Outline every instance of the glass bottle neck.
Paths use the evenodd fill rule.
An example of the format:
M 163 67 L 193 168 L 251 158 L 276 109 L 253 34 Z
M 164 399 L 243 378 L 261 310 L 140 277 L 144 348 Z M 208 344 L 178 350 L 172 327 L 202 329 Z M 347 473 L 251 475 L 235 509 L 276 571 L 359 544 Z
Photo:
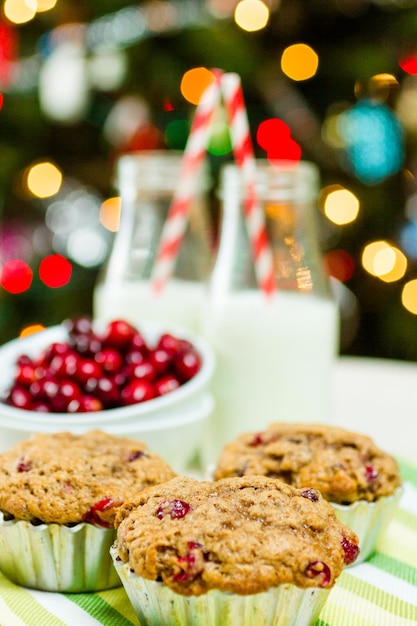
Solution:
M 260 207 L 263 212 L 273 259 L 277 288 L 325 296 L 329 294 L 328 282 L 323 270 L 322 258 L 319 243 L 315 213 L 319 182 L 318 169 L 311 163 L 303 162 L 296 165 L 273 165 L 266 161 L 257 160 L 255 188 Z M 220 197 L 223 205 L 221 235 L 218 253 L 217 270 L 217 280 L 228 281 L 230 288 L 241 289 L 244 284 L 251 288 L 257 287 L 252 253 L 244 218 L 246 193 L 242 170 L 233 165 L 226 165 L 221 174 Z M 228 279 L 226 275 L 226 268 L 230 268 Z M 223 273 L 222 280 L 219 273 Z

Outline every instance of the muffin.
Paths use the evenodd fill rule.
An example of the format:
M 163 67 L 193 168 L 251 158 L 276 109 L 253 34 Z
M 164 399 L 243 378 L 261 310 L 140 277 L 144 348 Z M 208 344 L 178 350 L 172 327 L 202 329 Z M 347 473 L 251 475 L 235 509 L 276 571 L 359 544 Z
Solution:
M 319 493 L 308 489 L 298 489 L 271 478 L 255 476 L 229 478 L 214 482 L 179 476 L 162 485 L 151 487 L 139 493 L 136 500 L 121 507 L 116 516 L 117 540 L 111 550 L 114 564 L 142 626 L 170 625 L 229 626 L 267 626 L 308 626 L 314 623 L 328 594 L 344 567 L 355 559 L 358 553 L 358 537 L 338 520 L 332 508 Z
M 66 432 L 51 434 L 37 434 L 0 455 L 0 570 L 15 583 L 36 589 L 66 592 L 83 592 L 110 588 L 120 584 L 109 555 L 109 550 L 115 538 L 114 520 L 118 507 L 145 487 L 171 479 L 175 474 L 163 460 L 148 449 L 144 443 L 128 438 L 118 438 L 95 429 L 79 436 Z
M 317 424 L 295 424 L 273 423 L 264 432 L 244 433 L 225 446 L 219 457 L 214 473 L 215 480 L 233 476 L 260 475 L 279 479 L 298 488 L 309 487 L 320 492 L 333 506 L 339 518 L 359 536 L 361 551 L 356 563 L 363 561 L 373 552 L 377 541 L 390 519 L 401 494 L 401 480 L 397 463 L 394 458 L 377 447 L 369 437 L 337 427 Z

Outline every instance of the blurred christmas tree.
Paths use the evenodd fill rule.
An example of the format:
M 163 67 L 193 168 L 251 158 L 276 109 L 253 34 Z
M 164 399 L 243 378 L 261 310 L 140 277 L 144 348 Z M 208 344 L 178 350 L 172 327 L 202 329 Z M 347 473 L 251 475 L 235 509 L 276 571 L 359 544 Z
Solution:
M 302 158 L 316 162 L 323 178 L 320 199 L 322 244 L 330 272 L 336 278 L 345 321 L 342 351 L 346 353 L 417 360 L 417 284 L 417 193 L 416 188 L 417 148 L 417 4 L 415 0 L 148 0 L 132 4 L 125 0 L 32 0 L 5 0 L 0 26 L 0 342 L 11 339 L 29 324 L 49 325 L 80 312 L 91 312 L 93 286 L 108 252 L 112 234 L 102 203 L 114 194 L 113 169 L 117 155 L 130 150 L 163 147 L 181 149 L 185 144 L 194 107 L 179 88 L 187 70 L 218 67 L 241 75 L 257 155 L 265 157 L 265 147 L 257 139 L 262 122 L 280 119 L 292 142 L 301 149 Z M 220 129 L 210 152 L 214 174 L 228 156 L 227 131 Z

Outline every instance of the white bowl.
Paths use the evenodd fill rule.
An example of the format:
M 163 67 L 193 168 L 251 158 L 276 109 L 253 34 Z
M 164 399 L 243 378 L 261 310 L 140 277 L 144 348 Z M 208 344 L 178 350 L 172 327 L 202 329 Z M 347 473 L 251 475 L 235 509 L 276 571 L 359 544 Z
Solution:
M 202 357 L 202 365 L 197 375 L 178 388 L 162 396 L 140 403 L 95 412 L 75 413 L 52 413 L 23 410 L 0 402 L 0 452 L 5 451 L 19 441 L 26 439 L 33 433 L 67 431 L 78 434 L 97 428 L 116 435 L 141 439 L 154 451 L 159 454 L 179 472 L 201 448 L 205 439 L 207 424 L 213 409 L 213 401 L 208 391 L 215 364 L 213 352 L 205 340 L 187 330 L 177 327 L 164 327 L 154 324 L 144 324 L 138 328 L 149 345 L 154 345 L 161 334 L 166 332 L 190 341 Z M 16 358 L 23 353 L 33 357 L 39 356 L 47 346 L 56 341 L 63 341 L 68 337 L 64 325 L 57 325 L 25 338 L 13 340 L 0 347 L 0 395 L 12 385 Z

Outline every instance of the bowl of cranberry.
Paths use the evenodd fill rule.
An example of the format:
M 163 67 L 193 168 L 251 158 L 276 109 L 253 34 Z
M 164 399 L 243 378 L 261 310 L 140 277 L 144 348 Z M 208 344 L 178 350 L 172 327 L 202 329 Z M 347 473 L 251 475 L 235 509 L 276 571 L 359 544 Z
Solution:
M 138 328 L 122 319 L 105 322 L 94 321 L 83 315 L 23 338 L 15 339 L 0 347 L 0 452 L 34 432 L 53 432 L 65 430 L 80 433 L 96 427 L 113 433 L 142 439 L 160 453 L 172 447 L 175 437 L 187 430 L 187 438 L 194 437 L 196 446 L 211 412 L 213 403 L 208 388 L 215 366 L 213 352 L 205 340 L 185 329 L 147 323 Z

